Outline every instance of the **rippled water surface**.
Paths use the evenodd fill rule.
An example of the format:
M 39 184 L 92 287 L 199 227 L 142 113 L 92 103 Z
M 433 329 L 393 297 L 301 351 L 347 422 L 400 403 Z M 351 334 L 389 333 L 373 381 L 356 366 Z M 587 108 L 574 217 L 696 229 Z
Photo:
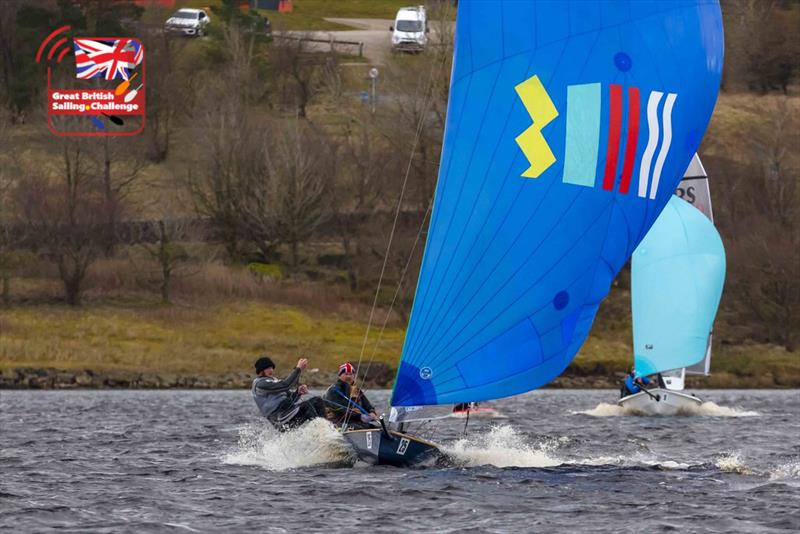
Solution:
M 368 531 L 507 532 L 593 531 L 772 532 L 800 529 L 800 392 L 796 391 L 697 391 L 707 402 L 696 415 L 675 417 L 641 417 L 625 415 L 614 407 L 615 391 L 544 390 L 491 404 L 508 418 L 470 421 L 467 438 L 462 438 L 464 420 L 434 421 L 419 431 L 443 445 L 450 457 L 447 465 L 408 469 L 355 465 L 339 435 L 321 420 L 290 434 L 278 435 L 260 421 L 248 391 L 3 391 L 0 396 L 0 530 L 21 531 L 135 532 L 156 531 Z M 372 392 L 377 405 L 385 404 L 389 392 Z

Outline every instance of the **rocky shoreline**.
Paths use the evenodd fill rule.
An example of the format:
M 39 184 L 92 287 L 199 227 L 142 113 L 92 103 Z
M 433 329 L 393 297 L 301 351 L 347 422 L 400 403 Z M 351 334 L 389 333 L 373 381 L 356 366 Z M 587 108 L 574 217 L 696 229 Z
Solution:
M 0 371 L 0 390 L 43 389 L 248 389 L 255 375 L 243 372 L 218 375 L 195 375 L 191 374 L 136 372 L 124 370 L 68 370 L 52 368 L 13 368 Z M 687 387 L 704 389 L 717 388 L 798 388 L 800 384 L 781 383 L 763 376 L 756 380 L 752 377 L 731 375 L 727 373 L 720 373 L 707 378 L 690 378 L 687 382 Z M 589 375 L 569 369 L 545 387 L 559 389 L 617 389 L 624 378 L 624 373 Z M 374 363 L 364 384 L 366 389 L 385 389 L 391 387 L 396 371 L 388 365 Z M 334 373 L 316 372 L 304 372 L 303 381 L 312 388 L 325 388 L 337 379 Z
M 0 371 L 0 389 L 211 389 L 248 389 L 255 375 L 247 373 L 231 373 L 223 375 L 201 375 L 136 372 L 127 371 L 67 370 L 52 368 L 15 368 Z M 617 383 L 613 377 L 597 376 L 560 376 L 548 386 L 556 388 L 615 388 Z M 396 371 L 388 366 L 372 366 L 364 388 L 371 389 L 381 389 L 390 388 Z M 303 375 L 303 382 L 313 388 L 326 387 L 336 380 L 335 373 L 308 372 Z
M 0 370 L 0 390 L 19 389 L 244 389 L 249 388 L 255 375 L 243 372 L 215 375 L 139 372 L 124 370 L 68 370 L 52 368 L 14 368 Z M 380 389 L 390 387 L 395 375 L 395 370 L 384 364 L 374 363 L 371 367 L 365 383 L 366 388 Z M 303 374 L 302 382 L 313 388 L 327 387 L 336 380 L 336 374 L 311 371 Z

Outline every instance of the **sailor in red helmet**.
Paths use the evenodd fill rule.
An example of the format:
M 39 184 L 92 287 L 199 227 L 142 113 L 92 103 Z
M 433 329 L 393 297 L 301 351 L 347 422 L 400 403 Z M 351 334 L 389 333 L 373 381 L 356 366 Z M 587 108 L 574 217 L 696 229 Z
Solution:
M 379 419 L 372 405 L 361 390 L 355 384 L 355 368 L 351 363 L 346 362 L 339 366 L 337 381 L 329 387 L 324 397 L 328 419 L 337 426 L 346 425 L 350 428 L 369 428 L 374 426 L 370 423 Z

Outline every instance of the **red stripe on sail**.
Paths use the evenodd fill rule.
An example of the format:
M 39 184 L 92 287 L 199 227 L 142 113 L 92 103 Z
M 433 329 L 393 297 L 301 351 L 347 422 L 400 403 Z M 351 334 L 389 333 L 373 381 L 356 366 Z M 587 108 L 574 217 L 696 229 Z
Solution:
M 608 145 L 606 157 L 606 164 L 603 182 L 603 189 L 612 191 L 616 172 L 620 140 L 622 101 L 622 92 L 621 85 L 613 84 L 610 87 L 610 117 L 609 124 Z
M 621 193 L 627 194 L 631 180 L 636 153 L 638 138 L 640 114 L 640 96 L 639 89 L 635 87 L 628 87 L 628 102 L 629 106 L 628 113 L 628 126 L 622 176 L 619 189 Z

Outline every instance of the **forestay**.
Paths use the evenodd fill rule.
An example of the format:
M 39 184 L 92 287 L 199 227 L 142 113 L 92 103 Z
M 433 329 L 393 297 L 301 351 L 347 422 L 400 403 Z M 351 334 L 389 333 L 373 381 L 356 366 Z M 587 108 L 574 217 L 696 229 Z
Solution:
M 615 277 L 670 198 L 702 138 L 717 97 L 723 59 L 722 21 L 717 1 L 683 0 L 621 2 L 591 1 L 532 2 L 528 1 L 484 2 L 460 1 L 456 25 L 456 46 L 442 156 L 430 228 L 392 402 L 397 407 L 487 400 L 520 393 L 545 385 L 564 370 L 584 342 L 600 304 Z

